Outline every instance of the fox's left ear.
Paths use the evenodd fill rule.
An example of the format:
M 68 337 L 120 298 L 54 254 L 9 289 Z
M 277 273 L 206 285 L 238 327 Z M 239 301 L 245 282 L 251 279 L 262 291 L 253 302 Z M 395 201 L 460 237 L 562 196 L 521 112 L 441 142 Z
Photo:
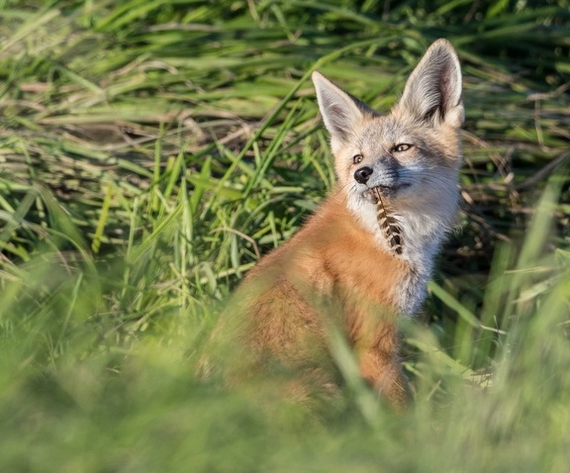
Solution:
M 462 79 L 459 61 L 451 43 L 444 39 L 439 39 L 432 44 L 410 76 L 407 82 L 401 99 L 397 106 L 401 113 L 413 117 L 417 120 L 426 121 L 435 124 L 445 123 L 458 128 L 464 120 L 464 110 L 462 100 Z
M 331 147 L 334 154 L 342 144 L 349 142 L 354 135 L 364 117 L 369 114 L 374 114 L 374 111 L 360 101 L 344 91 L 337 86 L 320 73 L 314 71 L 312 75 L 312 79 L 315 86 L 319 106 L 325 125 L 331 136 Z

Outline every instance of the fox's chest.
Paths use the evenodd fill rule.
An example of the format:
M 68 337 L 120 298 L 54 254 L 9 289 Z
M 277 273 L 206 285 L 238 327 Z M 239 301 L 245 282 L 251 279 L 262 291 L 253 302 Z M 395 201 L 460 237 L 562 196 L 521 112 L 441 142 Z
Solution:
M 394 295 L 394 302 L 399 312 L 403 315 L 408 317 L 412 317 L 416 315 L 424 301 L 427 295 L 427 285 L 428 275 L 422 275 L 416 270 L 411 270 L 405 274 L 404 274 Z
M 365 290 L 364 298 L 375 297 L 380 304 L 386 304 L 402 315 L 408 317 L 416 316 L 427 295 L 427 285 L 430 275 L 424 268 L 417 268 L 402 260 L 398 256 L 392 258 L 392 267 L 378 267 L 365 273 L 361 273 L 360 288 Z
M 426 270 L 425 265 L 417 266 L 404 259 L 404 253 L 398 254 L 379 248 L 375 242 L 371 242 L 368 246 L 360 244 L 347 242 L 342 249 L 335 245 L 335 249 L 329 248 L 328 256 L 323 257 L 325 278 L 313 277 L 313 281 L 318 281 L 319 285 L 325 289 L 324 293 L 334 294 L 337 288 L 341 289 L 340 293 L 346 295 L 350 302 L 349 306 L 373 307 L 390 309 L 408 317 L 415 316 L 426 296 L 426 284 L 430 273 Z M 323 280 L 328 280 L 329 284 L 321 285 Z
M 395 246 L 394 235 L 386 231 L 385 223 L 381 218 L 378 207 L 365 202 L 360 202 L 358 208 L 351 208 L 360 225 L 372 235 L 378 253 L 390 255 L 391 265 L 399 267 L 397 274 L 386 275 L 393 286 L 392 301 L 393 305 L 401 313 L 410 317 L 415 315 L 426 298 L 427 292 L 427 283 L 431 276 L 434 258 L 439 250 L 444 234 L 444 227 L 433 224 L 437 220 L 421 213 L 410 212 L 393 214 L 392 223 L 397 229 L 397 240 Z

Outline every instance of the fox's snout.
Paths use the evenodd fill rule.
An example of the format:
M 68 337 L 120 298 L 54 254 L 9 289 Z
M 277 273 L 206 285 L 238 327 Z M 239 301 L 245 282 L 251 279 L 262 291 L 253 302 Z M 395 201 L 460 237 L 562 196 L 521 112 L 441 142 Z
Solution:
M 377 163 L 372 166 L 366 165 L 360 167 L 354 171 L 353 177 L 357 185 L 364 186 L 371 188 L 378 186 L 395 189 L 404 184 L 402 181 L 402 177 L 400 174 L 402 166 L 394 160 L 388 161 L 384 160 Z M 360 187 L 360 191 L 364 189 L 364 187 Z
M 373 169 L 371 167 L 365 166 L 356 170 L 354 174 L 354 178 L 358 183 L 362 184 L 366 184 L 369 178 L 372 174 L 373 173 Z

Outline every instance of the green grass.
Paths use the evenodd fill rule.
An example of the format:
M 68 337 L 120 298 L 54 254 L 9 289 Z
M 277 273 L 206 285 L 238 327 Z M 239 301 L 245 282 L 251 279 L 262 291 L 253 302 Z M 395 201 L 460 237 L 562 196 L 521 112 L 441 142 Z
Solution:
M 0 236 L 0 470 L 17 472 L 300 471 L 565 471 L 570 457 L 570 243 L 569 132 L 570 17 L 568 1 L 402 2 L 191 1 L 7 1 L 0 6 Z M 344 400 L 312 410 L 275 400 L 271 384 L 224 390 L 195 378 L 203 345 L 228 294 L 260 256 L 291 236 L 334 184 L 334 172 L 309 76 L 316 68 L 380 110 L 387 110 L 401 91 L 406 77 L 428 45 L 438 37 L 447 37 L 456 46 L 463 66 L 465 106 L 462 225 L 444 250 L 422 318 L 402 327 L 406 340 L 406 368 L 417 390 L 416 402 L 408 413 L 396 415 L 376 403 L 371 392 L 355 381 L 351 353 L 339 342 L 334 350 L 346 380 Z

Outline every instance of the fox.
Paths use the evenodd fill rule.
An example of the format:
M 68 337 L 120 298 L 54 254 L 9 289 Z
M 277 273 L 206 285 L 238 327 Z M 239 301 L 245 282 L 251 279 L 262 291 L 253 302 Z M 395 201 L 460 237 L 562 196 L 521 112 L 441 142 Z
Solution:
M 412 318 L 418 313 L 427 295 L 426 285 L 433 272 L 435 258 L 456 222 L 459 203 L 459 171 L 461 160 L 460 128 L 464 120 L 461 71 L 458 57 L 450 42 L 440 38 L 432 44 L 409 76 L 400 99 L 387 114 L 380 113 L 348 93 L 316 70 L 312 74 L 319 109 L 330 140 L 337 182 L 333 190 L 291 239 L 261 258 L 238 286 L 223 316 L 234 320 L 239 344 L 244 349 L 232 357 L 245 362 L 251 372 L 272 368 L 293 372 L 292 388 L 302 398 L 303 386 L 318 385 L 324 390 L 337 389 L 340 383 L 331 351 L 330 326 L 338 328 L 354 353 L 360 376 L 380 397 L 397 408 L 407 406 L 413 399 L 401 362 L 399 324 L 400 318 Z

